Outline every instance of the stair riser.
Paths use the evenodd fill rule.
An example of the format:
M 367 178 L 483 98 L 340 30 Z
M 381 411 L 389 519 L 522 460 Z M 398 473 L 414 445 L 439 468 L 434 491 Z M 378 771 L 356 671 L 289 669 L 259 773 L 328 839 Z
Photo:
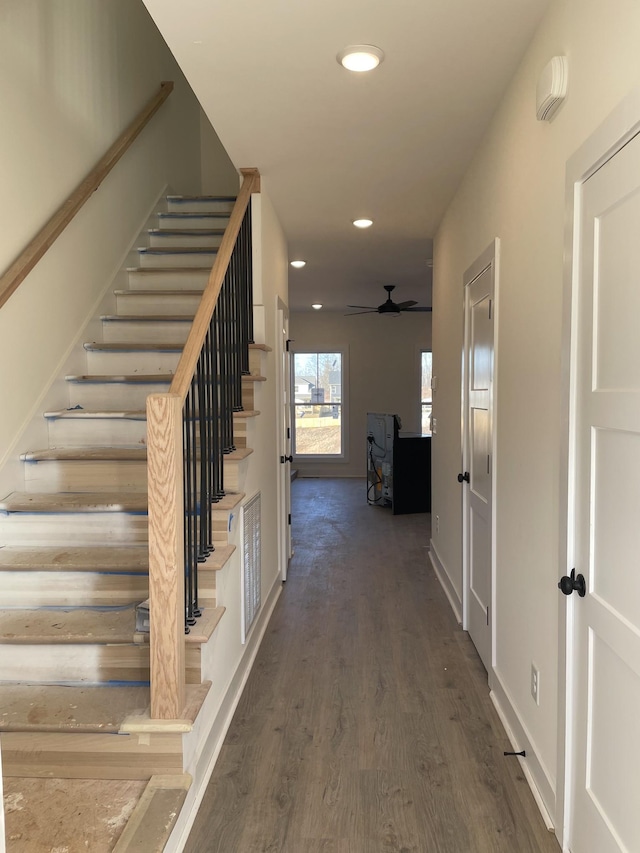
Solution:
M 264 351 L 253 349 L 249 349 L 249 369 L 251 374 L 256 375 L 264 375 L 263 362 L 265 355 Z
M 134 373 L 145 374 L 164 373 L 162 374 L 174 373 L 179 361 L 182 350 L 165 352 L 152 351 L 146 352 L 115 352 L 95 351 L 87 352 L 87 374 L 128 375 Z
M 2 734 L 2 747 L 3 773 L 7 776 L 102 779 L 149 779 L 154 775 L 169 775 L 182 772 L 182 736 L 178 734 L 149 734 L 135 735 L 32 733 L 11 732 Z
M 149 394 L 169 392 L 170 382 L 149 383 L 99 382 L 76 382 L 70 381 L 68 385 L 70 404 L 71 408 L 80 404 L 83 409 L 101 411 L 110 409 L 117 410 L 144 410 L 146 406 L 146 400 Z M 243 382 L 242 389 L 242 403 L 245 410 L 253 410 L 259 407 L 254 404 L 255 383 L 249 382 Z
M 204 290 L 209 278 L 210 271 L 193 269 L 177 270 L 165 270 L 159 269 L 142 271 L 131 269 L 128 273 L 129 286 L 131 290 Z
M 146 399 L 149 394 L 169 392 L 170 382 L 147 383 L 131 383 L 69 382 L 69 388 L 70 407 L 81 405 L 84 409 L 105 411 L 105 409 L 124 410 L 144 410 L 146 406 Z
M 195 315 L 201 300 L 201 295 L 178 294 L 170 293 L 159 295 L 154 292 L 140 291 L 131 291 L 125 295 L 120 293 L 116 297 L 116 313 L 126 316 L 173 315 L 190 316 Z
M 146 419 L 110 418 L 63 418 L 48 418 L 49 444 L 51 448 L 104 446 L 146 446 Z
M 35 683 L 81 683 L 92 684 L 108 682 L 144 682 L 149 680 L 149 648 L 147 644 L 45 644 L 1 645 L 0 681 L 18 682 L 24 678 L 24 673 L 29 672 L 29 681 Z
M 174 230 L 187 229 L 217 229 L 221 228 L 226 229 L 229 221 L 229 216 L 220 214 L 214 215 L 199 214 L 197 213 L 188 215 L 176 213 L 174 214 L 163 214 L 158 217 L 158 224 L 161 229 L 170 229 Z
M 35 493 L 76 492 L 89 492 L 102 491 L 110 493 L 116 493 L 125 491 L 142 493 L 147 491 L 147 466 L 145 461 L 88 461 L 45 460 L 25 463 L 25 488 L 27 492 Z M 226 490 L 234 492 L 241 491 L 246 476 L 247 460 L 224 460 L 224 482 Z
M 148 598 L 148 580 L 146 575 L 136 574 L 109 574 L 93 572 L 71 572 L 5 571 L 0 573 L 0 599 L 5 607 L 26 607 L 81 606 L 98 607 L 121 606 L 138 603 Z
M 176 198 L 169 198 L 167 202 L 167 211 L 170 213 L 217 213 L 230 214 L 233 208 L 234 201 L 223 199 L 219 200 L 211 199 L 188 199 L 180 200 Z
M 103 342 L 116 343 L 120 342 L 131 343 L 185 343 L 192 325 L 192 321 L 153 321 L 110 320 L 102 322 L 103 336 Z
M 222 238 L 222 234 L 214 234 L 216 235 L 204 234 L 200 235 L 187 233 L 181 234 L 166 234 L 151 232 L 149 234 L 149 245 L 152 247 L 168 247 L 173 248 L 177 247 L 200 248 L 219 248 Z
M 25 463 L 25 490 L 30 493 L 81 492 L 105 491 L 109 493 L 128 492 L 147 492 L 147 468 L 146 461 L 85 461 L 44 460 Z
M 154 269 L 166 267 L 209 267 L 210 270 L 215 260 L 216 254 L 214 251 L 208 252 L 174 252 L 158 254 L 151 252 L 139 251 L 139 265 L 144 268 L 150 269 Z
M 2 770 L 5 776 L 24 776 L 47 777 L 58 779 L 149 779 L 155 775 L 169 775 L 182 772 L 182 734 L 150 734 L 134 735 L 33 733 L 27 732 L 8 732 L 2 735 Z
M 146 514 L 133 514 L 118 512 L 100 512 L 96 513 L 13 513 L 0 516 L 0 544 L 27 546 L 87 546 L 92 545 L 96 546 L 144 544 L 148 542 L 148 522 Z

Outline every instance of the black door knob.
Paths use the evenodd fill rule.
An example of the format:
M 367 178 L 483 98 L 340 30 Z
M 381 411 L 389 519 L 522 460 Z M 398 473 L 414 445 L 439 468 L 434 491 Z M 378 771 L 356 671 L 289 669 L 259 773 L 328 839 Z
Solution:
M 280 459 L 281 463 L 283 464 L 286 462 L 291 462 L 294 460 L 293 459 L 292 455 L 286 456 L 282 456 L 281 454 Z
M 570 595 L 576 590 L 581 598 L 586 595 L 586 584 L 584 576 L 581 574 L 575 575 L 575 569 L 572 569 L 570 576 L 563 576 L 557 585 L 564 595 Z
M 465 482 L 469 483 L 470 481 L 470 476 L 469 472 L 465 472 L 463 473 L 459 473 L 457 476 L 458 482 L 461 483 Z

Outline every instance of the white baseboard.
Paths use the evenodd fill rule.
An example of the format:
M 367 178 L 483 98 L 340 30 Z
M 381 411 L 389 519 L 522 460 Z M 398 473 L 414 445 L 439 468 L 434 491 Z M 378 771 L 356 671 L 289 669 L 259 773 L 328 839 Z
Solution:
M 282 582 L 278 574 L 262 608 L 259 620 L 251 634 L 245 653 L 232 679 L 224 699 L 212 724 L 206 740 L 206 751 L 201 752 L 194 778 L 194 783 L 189 791 L 180 815 L 164 849 L 164 853 L 181 853 L 187 841 L 231 722 L 254 662 L 277 601 L 282 591 Z
M 526 758 L 517 757 L 548 831 L 555 831 L 555 791 L 546 769 L 537 754 L 531 737 L 526 727 L 521 720 L 508 692 L 502 682 L 496 670 L 491 673 L 490 696 L 514 751 L 526 750 Z
M 458 623 L 462 625 L 462 602 L 456 591 L 434 545 L 433 540 L 430 540 L 429 555 L 433 568 L 440 583 L 451 606 Z

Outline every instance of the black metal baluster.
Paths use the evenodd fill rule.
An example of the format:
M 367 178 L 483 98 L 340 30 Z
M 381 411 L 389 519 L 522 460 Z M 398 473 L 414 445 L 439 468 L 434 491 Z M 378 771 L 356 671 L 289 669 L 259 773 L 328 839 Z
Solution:
M 191 532 L 192 534 L 191 519 L 195 511 L 192 502 L 193 494 L 191 480 L 191 468 L 189 461 L 192 452 L 190 423 L 191 417 L 191 395 L 188 391 L 185 401 L 183 415 L 184 441 L 184 453 L 185 457 L 183 473 L 184 483 L 184 561 L 185 583 L 185 632 L 188 633 L 191 622 L 191 605 L 192 551 Z
M 222 462 L 222 451 L 223 445 L 221 411 L 220 349 L 219 322 L 220 313 L 218 307 L 215 308 L 210 328 L 211 336 L 211 349 L 213 382 L 212 387 L 213 396 L 212 419 L 214 434 L 214 500 L 220 500 L 224 495 L 224 480 Z

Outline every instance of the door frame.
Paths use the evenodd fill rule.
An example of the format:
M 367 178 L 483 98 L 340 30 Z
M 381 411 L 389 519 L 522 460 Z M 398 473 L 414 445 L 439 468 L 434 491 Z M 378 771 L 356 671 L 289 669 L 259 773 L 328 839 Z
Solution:
M 469 456 L 467 423 L 468 405 L 467 395 L 469 332 L 467 318 L 467 287 L 487 269 L 491 267 L 493 274 L 493 352 L 492 391 L 490 399 L 491 445 L 491 530 L 490 536 L 491 558 L 490 568 L 491 584 L 490 626 L 491 632 L 491 663 L 488 673 L 490 687 L 495 664 L 496 636 L 496 546 L 496 527 L 497 523 L 496 502 L 497 438 L 496 424 L 498 360 L 498 306 L 500 239 L 496 237 L 485 249 L 463 275 L 463 334 L 461 408 L 461 471 L 469 471 Z M 462 628 L 468 630 L 468 616 L 470 585 L 468 552 L 469 536 L 468 526 L 469 492 L 467 487 L 463 486 L 462 497 Z
M 575 486 L 576 465 L 577 335 L 577 301 L 579 281 L 580 229 L 583 184 L 634 137 L 640 133 L 640 88 L 636 88 L 620 103 L 567 161 L 565 176 L 565 220 L 562 335 L 561 342 L 561 437 L 559 506 L 564 514 L 559 533 L 559 577 L 570 572 L 574 565 L 576 491 Z M 575 596 L 570 596 L 560 602 L 558 610 L 558 711 L 556 811 L 555 818 L 556 834 L 564 852 L 568 851 L 572 773 L 574 751 L 572 718 L 576 700 L 574 686 L 574 668 L 569 664 L 574 658 L 574 618 Z
M 277 481 L 278 521 L 278 557 L 281 581 L 286 581 L 289 563 L 292 553 L 290 516 L 291 512 L 291 463 L 282 463 L 279 457 L 291 455 L 291 423 L 290 378 L 290 356 L 285 339 L 288 335 L 289 311 L 288 306 L 277 296 L 275 310 L 276 334 L 275 338 L 276 360 L 275 381 L 276 385 L 277 461 L 278 472 Z M 285 439 L 285 431 L 289 427 L 289 437 Z M 287 324 L 286 333 L 284 326 L 285 320 Z

